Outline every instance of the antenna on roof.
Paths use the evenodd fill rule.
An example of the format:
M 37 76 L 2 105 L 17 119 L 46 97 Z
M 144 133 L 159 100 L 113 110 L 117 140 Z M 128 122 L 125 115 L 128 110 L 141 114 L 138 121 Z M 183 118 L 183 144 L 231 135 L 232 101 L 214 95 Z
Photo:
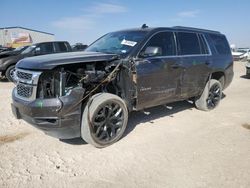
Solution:
M 149 27 L 145 24 L 144 24 L 140 27 L 143 29 L 147 28 Z

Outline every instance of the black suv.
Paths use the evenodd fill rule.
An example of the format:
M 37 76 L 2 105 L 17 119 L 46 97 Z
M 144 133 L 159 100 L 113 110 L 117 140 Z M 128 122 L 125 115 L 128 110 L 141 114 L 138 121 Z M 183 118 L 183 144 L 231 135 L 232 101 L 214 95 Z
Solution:
M 46 42 L 34 44 L 28 47 L 18 48 L 18 49 L 11 52 L 1 53 L 0 56 L 0 71 L 1 75 L 6 77 L 9 81 L 13 81 L 14 77 L 15 64 L 20 60 L 27 57 L 49 54 L 55 53 L 68 52 L 72 51 L 71 47 L 68 42 L 62 41 L 54 41 L 52 42 Z
M 16 65 L 18 82 L 13 91 L 13 97 L 12 112 L 18 118 L 23 119 L 48 134 L 58 138 L 67 139 L 81 136 L 87 142 L 97 147 L 105 147 L 120 139 L 127 125 L 129 112 L 141 110 L 154 106 L 182 100 L 192 99 L 196 107 L 201 110 L 208 111 L 218 106 L 224 89 L 230 84 L 233 78 L 233 58 L 226 37 L 219 32 L 201 29 L 181 27 L 163 28 L 144 28 L 132 29 L 109 33 L 100 38 L 92 44 L 83 52 L 63 53 L 23 59 Z

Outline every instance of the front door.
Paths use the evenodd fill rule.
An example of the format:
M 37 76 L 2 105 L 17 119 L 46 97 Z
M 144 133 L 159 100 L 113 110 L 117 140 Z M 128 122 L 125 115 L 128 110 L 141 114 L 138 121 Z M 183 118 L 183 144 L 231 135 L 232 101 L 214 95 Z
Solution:
M 182 78 L 182 74 L 183 70 L 179 63 L 180 59 L 176 55 L 176 51 L 175 38 L 173 32 L 161 32 L 156 34 L 149 40 L 140 53 L 139 58 L 136 62 L 137 82 L 137 104 L 136 109 L 141 109 L 166 103 L 172 101 L 178 100 L 180 97 L 180 85 Z

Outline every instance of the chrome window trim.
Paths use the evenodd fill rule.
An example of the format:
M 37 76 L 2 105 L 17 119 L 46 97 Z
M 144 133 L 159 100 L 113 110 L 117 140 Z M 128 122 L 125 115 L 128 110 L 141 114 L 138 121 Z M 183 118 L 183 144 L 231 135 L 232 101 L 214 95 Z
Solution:
M 209 43 L 208 43 L 207 39 L 204 34 L 201 34 L 201 35 L 203 38 L 207 46 L 209 53 L 205 55 L 212 55 L 212 54 Z

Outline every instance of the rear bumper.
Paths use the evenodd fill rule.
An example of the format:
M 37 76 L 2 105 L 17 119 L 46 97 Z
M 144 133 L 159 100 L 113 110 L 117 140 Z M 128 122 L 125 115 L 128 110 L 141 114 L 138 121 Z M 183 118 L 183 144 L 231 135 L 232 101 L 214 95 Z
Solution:
M 13 113 L 17 119 L 22 119 L 51 136 L 62 139 L 66 139 L 75 138 L 80 136 L 81 118 L 81 105 L 79 105 L 75 108 L 72 111 L 68 112 L 69 109 L 81 99 L 84 93 L 83 89 L 79 88 L 72 91 L 70 95 L 58 98 L 48 99 L 37 99 L 33 101 L 29 102 L 22 100 L 15 96 L 15 92 L 13 89 L 12 98 L 13 101 L 11 105 Z

